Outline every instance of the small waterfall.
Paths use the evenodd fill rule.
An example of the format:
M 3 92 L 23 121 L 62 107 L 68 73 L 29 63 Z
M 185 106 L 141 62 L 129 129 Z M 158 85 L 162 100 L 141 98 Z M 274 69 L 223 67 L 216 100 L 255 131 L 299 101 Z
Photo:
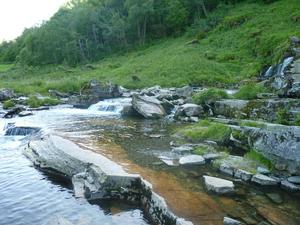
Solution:
M 88 110 L 95 113 L 99 113 L 105 115 L 120 115 L 125 106 L 130 106 L 131 104 L 131 98 L 116 98 L 114 99 L 109 99 L 101 101 L 89 107 Z
M 274 76 L 284 76 L 284 74 L 293 61 L 294 59 L 294 57 L 289 57 L 285 59 L 284 60 L 281 64 L 279 64 L 273 67 L 272 66 L 268 68 L 268 70 L 264 73 L 263 77 L 268 78 Z
M 9 127 L 5 132 L 5 136 L 25 136 L 37 133 L 41 130 L 41 128 L 35 127 L 18 127 L 12 126 L 14 127 Z

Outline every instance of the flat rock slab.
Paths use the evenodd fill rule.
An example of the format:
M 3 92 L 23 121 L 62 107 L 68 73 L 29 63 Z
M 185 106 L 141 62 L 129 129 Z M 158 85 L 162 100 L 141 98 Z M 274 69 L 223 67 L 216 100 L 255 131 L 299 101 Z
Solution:
M 282 188 L 288 191 L 293 192 L 300 192 L 300 185 L 296 185 L 292 183 L 288 182 L 290 181 L 285 180 L 281 182 L 281 188 Z
M 256 174 L 252 177 L 251 181 L 258 184 L 263 185 L 270 186 L 279 184 L 278 183 L 278 181 L 270 177 L 266 176 L 262 174 Z
M 247 171 L 241 169 L 237 169 L 235 172 L 234 177 L 240 179 L 242 179 L 244 181 L 250 181 L 253 175 L 253 174 Z
M 205 164 L 205 160 L 202 156 L 198 155 L 188 155 L 190 156 L 185 156 L 180 158 L 179 160 L 179 164 L 182 165 L 201 165 Z
M 294 177 L 289 177 L 287 180 L 291 183 L 296 184 L 300 184 L 300 176 L 292 176 Z
M 229 181 L 224 179 L 208 176 L 203 176 L 204 178 L 205 184 L 208 191 L 210 191 L 214 192 L 218 194 L 226 194 L 233 193 L 234 191 L 234 185 L 232 181 Z

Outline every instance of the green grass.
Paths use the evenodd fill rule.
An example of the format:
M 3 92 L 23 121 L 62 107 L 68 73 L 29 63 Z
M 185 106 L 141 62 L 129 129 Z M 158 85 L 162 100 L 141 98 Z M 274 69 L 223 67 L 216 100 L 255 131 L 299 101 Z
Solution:
M 0 64 L 0 74 L 2 72 L 6 72 L 14 66 L 11 64 Z
M 202 91 L 198 93 L 193 96 L 193 102 L 197 104 L 203 104 L 212 102 L 223 99 L 229 98 L 228 94 L 223 90 L 215 88 L 209 88 L 209 89 Z
M 128 88 L 139 88 L 156 85 L 167 86 L 182 86 L 187 84 L 200 85 L 223 88 L 233 85 L 257 75 L 264 66 L 277 63 L 289 46 L 289 37 L 293 35 L 300 36 L 300 22 L 296 19 L 300 14 L 300 5 L 298 0 L 279 0 L 272 4 L 250 3 L 240 3 L 224 14 L 224 9 L 219 9 L 224 19 L 203 37 L 198 44 L 190 45 L 184 44 L 196 37 L 185 36 L 173 39 L 172 38 L 156 42 L 145 48 L 120 55 L 113 56 L 92 64 L 95 69 L 88 69 L 83 66 L 72 68 L 61 66 L 47 66 L 39 68 L 19 67 L 9 70 L 0 76 L 0 87 L 12 88 L 19 93 L 31 94 L 36 92 L 47 93 L 48 89 L 56 89 L 63 92 L 78 91 L 83 83 L 91 79 L 98 79 L 102 81 L 110 81 L 124 86 Z M 133 81 L 132 76 L 140 77 L 140 81 Z M 202 32 L 200 25 L 198 32 Z
M 12 100 L 8 100 L 4 102 L 3 105 L 3 109 L 9 109 L 15 106 L 15 102 Z
M 244 157 L 245 157 L 252 160 L 256 161 L 269 169 L 273 169 L 274 167 L 273 163 L 268 159 L 265 157 L 260 153 L 252 149 L 253 150 L 251 150 L 247 153 L 246 154 Z
M 233 96 L 239 99 L 248 100 L 252 100 L 257 98 L 257 94 L 267 92 L 268 90 L 264 87 L 260 85 L 258 85 L 254 83 L 249 83 L 251 84 L 247 84 L 241 87 L 240 90 Z
M 276 123 L 282 124 L 285 125 L 290 125 L 290 122 L 291 116 L 288 110 L 284 108 L 282 109 L 280 109 L 276 114 Z
M 41 106 L 51 106 L 59 104 L 60 102 L 59 100 L 52 98 L 46 98 L 40 99 L 35 96 L 30 96 L 28 100 L 26 101 L 26 105 L 28 105 L 32 108 L 37 108 Z
M 300 113 L 298 113 L 296 119 L 295 124 L 296 126 L 300 126 Z
M 222 144 L 226 143 L 229 140 L 231 132 L 231 128 L 225 125 L 219 123 L 211 122 L 204 120 L 204 122 L 200 122 L 194 125 L 183 128 L 179 130 L 179 134 L 183 136 L 185 138 L 195 142 L 199 142 L 207 140 L 212 141 Z
M 245 126 L 252 127 L 263 128 L 266 126 L 262 123 L 261 123 L 254 121 L 242 121 L 240 124 L 240 126 Z

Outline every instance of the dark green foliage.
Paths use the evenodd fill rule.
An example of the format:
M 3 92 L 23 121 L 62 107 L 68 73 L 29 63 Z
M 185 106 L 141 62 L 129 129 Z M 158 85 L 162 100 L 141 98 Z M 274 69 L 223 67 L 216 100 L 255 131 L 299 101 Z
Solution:
M 12 100 L 8 100 L 4 102 L 3 105 L 3 109 L 7 109 L 11 108 L 15 106 L 15 102 Z
M 251 84 L 247 84 L 241 87 L 240 89 L 234 96 L 239 99 L 250 100 L 255 99 L 257 98 L 257 94 L 267 92 L 267 89 L 264 87 L 260 85 L 258 85 L 254 83 L 249 83 Z
M 289 125 L 290 123 L 291 116 L 288 110 L 284 108 L 282 109 L 280 109 L 276 114 L 276 118 L 277 116 L 276 121 L 277 123 L 285 125 Z
M 202 91 L 198 93 L 193 96 L 193 102 L 197 104 L 201 104 L 210 103 L 218 100 L 225 99 L 229 97 L 227 93 L 223 90 L 215 88 L 211 88 L 204 91 Z
M 296 126 L 300 126 L 300 113 L 298 113 L 296 119 L 295 124 Z

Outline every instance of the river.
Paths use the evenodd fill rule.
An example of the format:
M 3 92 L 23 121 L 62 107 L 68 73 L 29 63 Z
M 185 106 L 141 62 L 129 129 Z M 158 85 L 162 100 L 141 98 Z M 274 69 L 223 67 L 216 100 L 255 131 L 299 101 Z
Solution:
M 256 186 L 237 183 L 237 193 L 232 196 L 219 196 L 208 194 L 203 186 L 202 174 L 218 175 L 216 171 L 208 165 L 189 167 L 171 167 L 162 163 L 158 156 L 170 154 L 170 143 L 172 139 L 171 134 L 180 125 L 166 119 L 160 120 L 124 119 L 120 117 L 120 108 L 130 100 L 128 99 L 106 100 L 87 109 L 75 109 L 68 106 L 62 106 L 54 107 L 48 111 L 35 112 L 34 116 L 5 120 L 0 118 L 0 126 L 4 127 L 7 122 L 14 122 L 18 124 L 41 127 L 49 132 L 62 136 L 75 142 L 83 148 L 102 154 L 123 166 L 128 172 L 141 174 L 144 178 L 152 183 L 155 191 L 165 198 L 172 211 L 179 216 L 201 225 L 223 224 L 223 217 L 227 215 L 238 218 L 242 218 L 249 224 L 257 224 L 262 221 L 273 220 L 275 225 L 279 221 L 288 221 L 284 224 L 300 224 L 300 204 L 298 195 L 292 195 L 277 189 L 261 188 Z M 118 202 L 99 202 L 91 204 L 81 199 L 76 199 L 73 195 L 70 184 L 58 179 L 50 177 L 35 169 L 30 162 L 21 154 L 24 143 L 24 137 L 6 137 L 1 133 L 0 138 L 1 163 L 0 168 L 0 225 L 18 224 L 27 225 L 33 224 L 40 225 L 46 224 L 55 217 L 62 216 L 76 224 L 150 224 L 138 207 Z M 278 204 L 269 199 L 270 194 L 279 196 L 283 203 Z

